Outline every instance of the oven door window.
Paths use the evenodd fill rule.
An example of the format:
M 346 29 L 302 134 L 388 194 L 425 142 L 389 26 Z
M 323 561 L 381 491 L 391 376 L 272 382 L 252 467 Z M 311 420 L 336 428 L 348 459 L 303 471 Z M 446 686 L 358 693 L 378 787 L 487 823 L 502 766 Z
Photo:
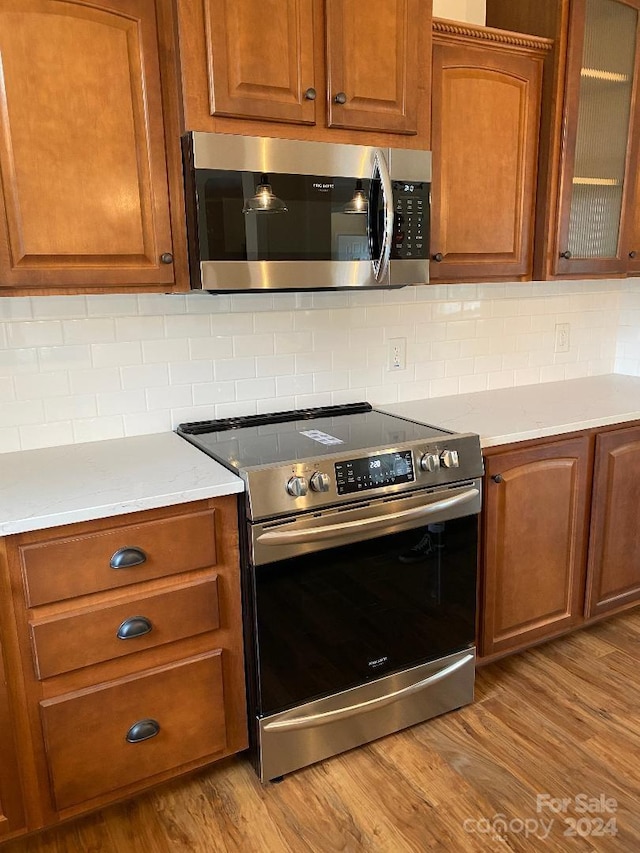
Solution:
M 256 648 L 260 685 L 259 715 L 269 714 L 473 646 L 475 637 L 477 541 L 477 519 L 474 515 L 261 566 L 254 569 L 257 636 Z
M 258 173 L 198 169 L 196 173 L 200 257 L 202 261 L 284 261 L 307 260 L 350 261 L 370 260 L 367 208 L 371 181 L 367 179 L 279 174 L 262 175 Z M 248 200 L 254 196 L 261 182 L 267 180 L 273 194 L 286 205 L 287 212 L 242 212 Z

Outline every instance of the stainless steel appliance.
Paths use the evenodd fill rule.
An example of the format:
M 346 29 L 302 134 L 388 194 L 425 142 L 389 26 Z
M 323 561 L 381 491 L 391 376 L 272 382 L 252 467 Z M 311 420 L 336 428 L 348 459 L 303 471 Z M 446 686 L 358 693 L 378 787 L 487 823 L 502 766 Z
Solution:
M 294 290 L 364 287 L 394 287 L 428 282 L 431 152 L 192 132 L 183 141 L 192 287 L 211 291 Z
M 241 521 L 249 699 L 252 741 L 258 774 L 264 782 L 314 762 L 471 702 L 474 684 L 477 535 L 483 468 L 478 435 L 452 433 L 374 410 L 368 403 L 180 425 L 177 433 L 242 476 L 246 485 Z

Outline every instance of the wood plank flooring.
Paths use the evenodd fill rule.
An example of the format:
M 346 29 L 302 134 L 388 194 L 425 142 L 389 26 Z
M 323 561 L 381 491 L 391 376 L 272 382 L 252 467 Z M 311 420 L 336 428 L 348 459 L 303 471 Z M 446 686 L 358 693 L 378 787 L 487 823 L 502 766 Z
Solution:
M 438 850 L 460 853 L 467 851 L 640 851 L 640 607 L 592 627 L 479 670 L 475 703 L 465 708 L 290 775 L 282 783 L 261 786 L 246 758 L 232 759 L 205 772 L 162 787 L 145 796 L 28 839 L 5 844 L 1 853 L 238 853 L 287 853 L 349 851 L 396 853 Z

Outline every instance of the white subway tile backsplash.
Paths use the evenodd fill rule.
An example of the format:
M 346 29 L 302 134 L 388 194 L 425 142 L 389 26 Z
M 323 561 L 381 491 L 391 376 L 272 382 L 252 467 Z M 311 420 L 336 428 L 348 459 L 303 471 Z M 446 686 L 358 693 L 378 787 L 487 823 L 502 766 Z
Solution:
M 17 400 L 41 400 L 49 397 L 66 395 L 70 392 L 68 372 L 50 372 L 52 373 L 28 374 L 19 375 L 14 378 L 16 396 Z
M 617 370 L 640 373 L 640 279 L 626 281 L 445 285 L 372 291 L 230 294 L 136 294 L 66 297 L 0 298 L 0 451 L 71 441 L 80 442 L 170 429 L 184 421 L 365 399 L 377 404 L 539 382 Z M 407 369 L 395 372 L 387 371 L 388 340 L 398 336 L 407 340 Z M 571 323 L 571 347 L 568 353 L 555 353 L 555 323 Z
M 116 343 L 92 344 L 91 349 L 93 363 L 96 367 L 119 366 L 124 366 L 134 364 L 138 364 L 142 362 L 142 350 L 140 342 L 120 342 Z
M 27 321 L 19 323 L 10 323 L 7 329 L 7 346 L 11 348 L 19 348 L 63 344 L 62 323 L 56 320 L 41 320 L 39 321 Z
M 122 387 L 122 380 L 119 368 L 115 367 L 100 368 L 73 370 L 69 370 L 70 389 L 73 394 L 94 393 L 120 390 Z
M 133 390 L 108 392 L 101 392 L 96 395 L 99 415 L 103 416 L 118 415 L 122 415 L 133 412 L 146 411 L 146 399 L 144 389 Z

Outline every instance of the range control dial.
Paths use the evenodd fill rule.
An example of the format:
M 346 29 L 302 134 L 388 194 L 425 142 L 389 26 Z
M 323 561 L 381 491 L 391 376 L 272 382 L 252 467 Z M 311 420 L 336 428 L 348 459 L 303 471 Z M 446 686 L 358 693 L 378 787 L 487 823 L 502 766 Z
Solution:
M 420 467 L 423 471 L 432 473 L 437 471 L 440 467 L 440 458 L 437 453 L 424 453 L 420 459 Z
M 294 497 L 301 497 L 306 495 L 308 491 L 308 484 L 306 478 L 301 476 L 293 476 L 288 481 L 286 487 L 288 494 Z
M 458 451 L 454 450 L 445 450 L 440 454 L 440 458 L 442 465 L 446 468 L 455 468 L 459 467 L 459 460 Z
M 330 479 L 327 474 L 320 472 L 315 472 L 310 479 L 310 486 L 313 492 L 328 492 L 330 487 Z

